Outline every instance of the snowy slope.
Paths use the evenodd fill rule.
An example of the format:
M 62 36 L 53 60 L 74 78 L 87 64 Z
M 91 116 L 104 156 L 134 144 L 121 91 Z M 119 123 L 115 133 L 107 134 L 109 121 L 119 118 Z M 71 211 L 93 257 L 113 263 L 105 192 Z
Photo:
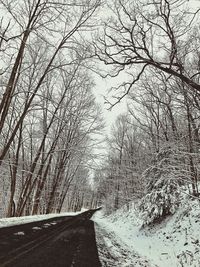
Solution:
M 106 229 L 107 228 L 104 229 L 101 224 L 95 223 L 95 228 L 98 251 L 98 252 L 102 267 L 117 267 L 115 266 L 124 267 L 158 267 L 149 261 L 146 257 L 142 256 L 133 249 L 128 245 L 117 235 L 113 232 Z
M 193 200 L 186 198 L 184 202 L 175 215 L 167 218 L 160 224 L 149 227 L 141 228 L 142 222 L 139 218 L 139 215 L 133 206 L 129 211 L 123 209 L 119 210 L 115 213 L 107 217 L 103 216 L 103 214 L 97 215 L 94 220 L 106 231 L 115 235 L 122 239 L 125 244 L 133 251 L 135 251 L 159 267 L 190 267 L 188 266 L 196 267 L 200 267 L 200 204 L 197 200 Z

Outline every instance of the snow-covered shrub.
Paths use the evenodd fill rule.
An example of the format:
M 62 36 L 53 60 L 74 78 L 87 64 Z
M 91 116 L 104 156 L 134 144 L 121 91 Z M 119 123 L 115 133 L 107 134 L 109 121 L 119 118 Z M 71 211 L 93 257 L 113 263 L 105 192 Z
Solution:
M 139 206 L 140 211 L 141 211 L 144 222 L 144 224 L 149 224 L 160 221 L 167 216 L 173 214 L 179 206 L 180 200 L 180 192 L 179 188 L 180 184 L 179 180 L 174 178 L 176 175 L 175 173 L 177 170 L 171 167 L 170 168 L 171 157 L 173 157 L 173 152 L 169 149 L 165 149 L 158 154 L 154 165 L 147 169 L 143 174 L 143 178 L 147 183 L 145 196 L 143 197 Z
M 146 194 L 142 199 L 140 206 L 140 210 L 142 213 L 144 221 L 144 224 L 149 224 L 155 222 L 157 222 L 169 215 L 174 214 L 179 205 L 179 198 L 180 194 L 179 191 L 179 187 L 177 183 L 170 179 L 164 179 L 160 178 L 155 184 L 153 190 L 149 193 Z

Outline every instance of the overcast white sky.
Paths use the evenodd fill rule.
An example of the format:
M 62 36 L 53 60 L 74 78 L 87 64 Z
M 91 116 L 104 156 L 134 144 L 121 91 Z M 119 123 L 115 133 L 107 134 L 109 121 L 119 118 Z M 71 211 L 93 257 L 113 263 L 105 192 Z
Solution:
M 103 113 L 105 120 L 107 130 L 109 131 L 110 127 L 114 122 L 118 115 L 126 111 L 126 99 L 123 99 L 123 101 L 112 108 L 112 110 L 109 110 L 110 105 L 109 104 L 105 104 L 105 100 L 104 97 L 108 96 L 109 101 L 112 101 L 113 104 L 114 100 L 111 96 L 112 94 L 112 93 L 108 93 L 109 89 L 113 86 L 116 85 L 116 78 L 108 78 L 104 79 L 96 76 L 95 79 L 96 85 L 94 89 L 94 93 L 96 97 L 97 101 L 97 102 L 101 104 Z M 122 83 L 123 81 L 121 77 Z M 113 92 L 113 94 L 114 95 L 115 92 Z M 120 81 L 119 78 L 118 81 Z

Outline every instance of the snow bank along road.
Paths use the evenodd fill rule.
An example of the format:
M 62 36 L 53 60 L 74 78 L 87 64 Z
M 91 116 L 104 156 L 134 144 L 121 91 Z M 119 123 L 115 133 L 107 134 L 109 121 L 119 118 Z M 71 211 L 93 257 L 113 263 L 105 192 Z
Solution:
M 0 267 L 6 266 L 11 267 L 42 267 L 46 266 L 51 267 L 67 266 L 84 267 L 97 267 L 101 266 L 98 255 L 95 237 L 94 224 L 90 219 L 97 210 L 90 210 L 76 216 L 58 217 L 46 220 L 20 225 L 2 228 L 0 228 Z

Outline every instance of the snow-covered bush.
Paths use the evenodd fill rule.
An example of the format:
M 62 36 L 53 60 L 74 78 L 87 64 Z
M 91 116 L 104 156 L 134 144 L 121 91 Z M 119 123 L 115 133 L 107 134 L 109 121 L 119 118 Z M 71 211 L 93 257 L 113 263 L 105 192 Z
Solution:
M 143 174 L 143 179 L 147 181 L 146 192 L 145 196 L 143 197 L 139 206 L 140 211 L 141 211 L 144 222 L 144 224 L 149 224 L 160 221 L 167 216 L 173 214 L 179 206 L 180 200 L 180 192 L 179 188 L 180 186 L 180 182 L 177 178 L 175 180 L 177 169 L 172 168 L 170 164 L 173 156 L 173 151 L 165 148 L 162 152 L 157 155 L 156 159 L 155 164 L 146 170 Z
M 160 178 L 155 184 L 153 190 L 149 193 L 146 194 L 142 199 L 140 206 L 140 210 L 142 214 L 144 220 L 144 224 L 149 224 L 155 222 L 157 222 L 169 215 L 174 214 L 179 205 L 179 187 L 177 183 L 170 179 L 164 179 Z

